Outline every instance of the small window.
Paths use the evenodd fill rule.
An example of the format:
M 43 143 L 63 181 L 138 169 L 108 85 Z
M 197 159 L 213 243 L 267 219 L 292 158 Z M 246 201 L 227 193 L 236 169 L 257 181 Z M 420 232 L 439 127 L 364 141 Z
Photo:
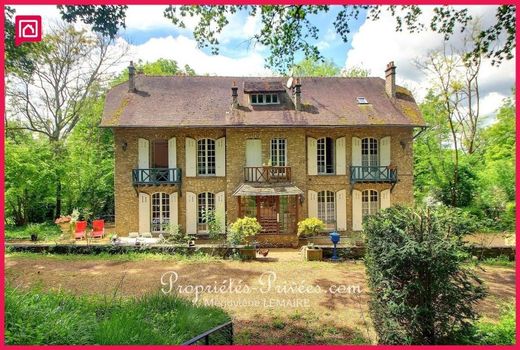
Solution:
M 211 139 L 202 139 L 198 141 L 197 158 L 197 167 L 198 175 L 216 175 L 216 156 L 215 141 Z
M 156 140 L 152 142 L 152 168 L 168 168 L 168 140 Z
M 368 104 L 368 102 L 366 98 L 364 97 L 357 97 L 357 103 L 360 104 Z
M 362 218 L 364 218 L 369 215 L 373 215 L 377 213 L 378 212 L 380 207 L 379 202 L 379 194 L 377 191 L 373 190 L 366 190 L 362 192 Z
M 279 99 L 277 94 L 275 93 L 265 93 L 261 94 L 251 94 L 251 104 L 256 105 L 279 104 Z

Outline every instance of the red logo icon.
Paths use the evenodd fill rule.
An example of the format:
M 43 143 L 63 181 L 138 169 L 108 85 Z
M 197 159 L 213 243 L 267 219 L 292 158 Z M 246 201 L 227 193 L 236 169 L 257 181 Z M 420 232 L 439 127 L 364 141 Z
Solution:
M 42 33 L 41 22 L 42 24 L 41 16 L 35 15 L 20 15 L 15 17 L 15 47 L 25 42 L 37 42 L 41 41 L 42 37 Z

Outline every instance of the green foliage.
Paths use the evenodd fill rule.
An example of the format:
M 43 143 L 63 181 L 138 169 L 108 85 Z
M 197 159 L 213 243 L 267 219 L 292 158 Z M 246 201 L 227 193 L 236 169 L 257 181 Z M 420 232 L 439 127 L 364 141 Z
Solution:
M 371 291 L 370 310 L 373 322 L 381 344 L 449 344 L 455 342 L 458 334 L 468 331 L 472 322 L 478 318 L 475 309 L 476 303 L 486 295 L 481 280 L 463 263 L 467 255 L 463 250 L 463 244 L 460 236 L 465 230 L 460 223 L 453 225 L 453 217 L 458 213 L 448 209 L 422 208 L 415 209 L 406 207 L 395 206 L 369 217 L 364 224 L 367 253 L 365 259 L 369 286 Z
M 234 246 L 247 243 L 247 237 L 253 236 L 257 234 L 261 231 L 262 227 L 258 222 L 256 218 L 244 217 L 245 218 L 240 218 L 230 225 L 227 236 L 227 240 L 230 245 Z
M 501 313 L 500 318 L 498 323 L 481 320 L 476 323 L 476 335 L 478 340 L 477 344 L 486 345 L 511 345 L 516 343 L 515 339 L 516 329 L 515 306 L 512 304 L 504 307 Z
M 207 223 L 208 229 L 208 234 L 210 239 L 215 240 L 219 239 L 223 233 L 225 233 L 221 224 L 221 218 L 216 214 L 215 210 L 211 210 L 205 211 L 205 209 L 202 213 L 202 218 L 205 223 Z
M 332 77 L 339 76 L 341 69 L 331 60 L 327 60 L 321 61 L 309 59 L 305 59 L 293 66 L 293 76 L 300 77 Z
M 299 237 L 310 237 L 314 236 L 325 229 L 325 224 L 320 219 L 313 217 L 311 218 L 307 218 L 299 222 L 298 223 L 298 228 L 297 233 Z
M 480 230 L 491 231 L 512 231 L 515 226 L 515 188 L 515 118 L 516 108 L 511 98 L 506 99 L 496 115 L 496 122 L 482 129 L 478 134 L 478 150 L 471 154 L 459 153 L 459 161 L 458 182 L 455 186 L 453 178 L 454 171 L 453 156 L 447 115 L 440 98 L 430 91 L 420 107 L 429 129 L 414 141 L 414 186 L 416 199 L 420 202 L 438 201 L 448 205 L 452 204 L 451 198 L 454 189 L 457 200 L 455 205 L 474 215 Z
M 40 344 L 45 345 L 68 344 L 178 344 L 229 320 L 229 316 L 221 309 L 196 306 L 184 299 L 169 295 L 157 294 L 127 299 L 111 299 L 87 296 L 76 296 L 63 292 L 44 292 L 37 290 L 22 291 L 8 286 L 5 293 L 6 332 L 5 337 L 7 344 Z
M 5 226 L 5 240 L 28 240 L 31 238 L 31 234 L 38 234 L 38 240 L 53 240 L 58 239 L 62 232 L 59 227 L 55 224 L 49 223 L 42 223 L 38 224 L 29 224 L 25 226 Z
M 512 345 L 516 343 L 515 339 L 516 333 L 515 304 L 504 304 L 502 308 L 498 322 L 489 321 L 485 319 L 481 319 L 473 324 L 465 333 L 459 334 L 459 337 L 456 342 L 460 344 L 485 345 Z
M 487 258 L 482 261 L 481 264 L 492 266 L 511 267 L 515 268 L 515 261 L 511 261 L 508 256 L 502 255 L 499 256 L 494 258 Z
M 195 70 L 188 65 L 186 65 L 182 68 L 178 65 L 177 61 L 169 59 L 159 58 L 158 60 L 151 62 L 144 62 L 140 59 L 135 65 L 136 71 L 146 75 L 153 76 L 166 76 L 185 75 L 192 76 L 196 75 Z M 128 80 L 128 70 L 124 69 L 114 80 L 111 85 L 115 85 L 124 82 Z
M 348 77 L 354 77 L 352 78 L 358 77 L 360 78 L 365 77 L 369 77 L 371 73 L 371 71 L 360 66 L 352 66 L 344 71 L 341 76 Z
M 168 225 L 167 230 L 169 234 L 167 238 L 166 239 L 169 243 L 180 244 L 188 244 L 188 242 L 192 239 L 185 233 L 184 233 L 180 226 L 181 225 Z
M 121 28 L 125 28 L 125 21 L 127 6 L 125 5 L 83 5 L 79 6 L 61 5 L 57 5 L 58 8 L 63 19 L 70 23 L 76 23 L 78 19 L 84 23 L 92 26 L 92 30 L 110 38 L 115 38 L 119 29 Z

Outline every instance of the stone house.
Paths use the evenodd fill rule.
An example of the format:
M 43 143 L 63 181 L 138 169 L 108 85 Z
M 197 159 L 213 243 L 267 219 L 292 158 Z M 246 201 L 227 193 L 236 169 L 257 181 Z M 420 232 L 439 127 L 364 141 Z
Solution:
M 150 232 L 155 235 L 165 231 L 168 225 L 179 225 L 186 233 L 205 237 L 209 231 L 203 213 L 213 209 L 222 227 L 243 216 L 256 217 L 262 226 L 262 233 L 256 240 L 281 245 L 297 243 L 297 222 L 307 217 L 317 217 L 324 221 L 328 229 L 345 233 L 362 230 L 363 217 L 396 203 L 411 203 L 413 199 L 413 138 L 426 125 L 410 91 L 395 84 L 396 69 L 392 61 L 386 68 L 386 78 L 317 78 L 178 76 L 146 76 L 136 73 L 132 63 L 129 68 L 129 81 L 114 87 L 108 92 L 101 127 L 113 128 L 115 138 L 115 199 L 116 231 L 122 235 L 132 232 Z

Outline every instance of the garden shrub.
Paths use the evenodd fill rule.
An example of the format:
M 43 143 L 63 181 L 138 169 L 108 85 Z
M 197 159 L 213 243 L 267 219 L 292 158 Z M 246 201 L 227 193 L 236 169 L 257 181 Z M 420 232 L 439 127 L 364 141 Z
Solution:
M 299 222 L 298 223 L 298 230 L 297 232 L 299 237 L 308 237 L 313 236 L 317 234 L 325 228 L 325 225 L 322 220 L 319 219 L 314 217 L 310 217 L 312 218 L 307 218 Z
M 381 344 L 447 344 L 455 342 L 459 333 L 467 331 L 478 316 L 474 308 L 475 304 L 485 296 L 485 290 L 481 280 L 463 263 L 468 254 L 463 251 L 462 235 L 468 231 L 464 224 L 465 218 L 457 212 L 441 206 L 434 208 L 414 208 L 395 206 L 368 217 L 364 225 L 366 237 L 366 263 L 368 282 L 371 291 L 370 310 L 375 329 Z
M 234 246 L 246 243 L 247 237 L 253 236 L 260 232 L 262 228 L 258 222 L 256 218 L 244 217 L 245 218 L 240 218 L 230 225 L 227 236 L 227 240 L 230 245 Z

